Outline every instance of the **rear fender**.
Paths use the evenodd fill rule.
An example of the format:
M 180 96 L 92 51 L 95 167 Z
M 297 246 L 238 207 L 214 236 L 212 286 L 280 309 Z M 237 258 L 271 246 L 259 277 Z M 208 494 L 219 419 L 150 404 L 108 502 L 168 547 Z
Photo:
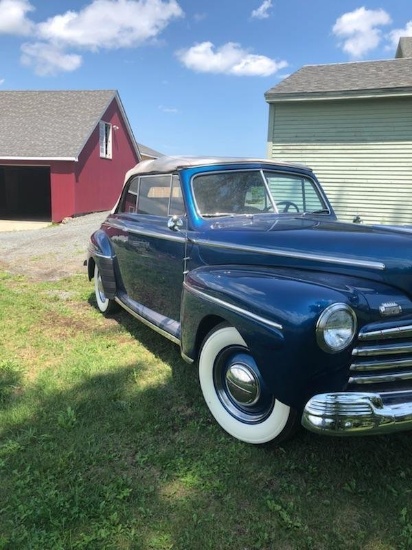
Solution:
M 109 240 L 105 232 L 101 230 L 98 230 L 92 234 L 88 251 L 88 259 L 87 263 L 88 269 L 88 274 L 90 281 L 94 275 L 94 266 L 97 265 L 102 279 L 102 284 L 105 295 L 108 299 L 114 299 L 116 295 L 116 279 L 115 275 L 116 267 L 116 258 Z

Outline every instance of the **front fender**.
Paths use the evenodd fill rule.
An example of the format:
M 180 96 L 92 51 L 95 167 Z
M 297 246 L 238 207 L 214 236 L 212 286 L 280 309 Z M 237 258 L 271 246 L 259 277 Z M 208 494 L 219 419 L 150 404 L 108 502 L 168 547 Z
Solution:
M 182 337 L 182 351 L 186 356 L 196 359 L 205 333 L 204 327 L 210 328 L 209 324 L 225 321 L 234 326 L 242 336 L 254 357 L 265 381 L 279 400 L 299 410 L 313 394 L 323 391 L 342 390 L 347 382 L 351 349 L 332 355 L 321 350 L 316 341 L 316 324 L 320 314 L 330 304 L 338 302 L 348 303 L 355 309 L 367 309 L 367 304 L 363 296 L 353 287 L 334 281 L 333 287 L 326 284 L 325 280 L 317 281 L 313 274 L 279 271 L 263 268 L 241 268 L 229 266 L 199 268 L 189 273 L 184 286 L 181 317 Z

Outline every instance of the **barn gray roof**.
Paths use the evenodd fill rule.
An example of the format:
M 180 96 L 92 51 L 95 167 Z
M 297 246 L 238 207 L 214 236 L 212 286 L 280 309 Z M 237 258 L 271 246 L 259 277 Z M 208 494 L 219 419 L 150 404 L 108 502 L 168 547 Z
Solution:
M 162 156 L 163 156 L 163 154 L 155 150 L 140 143 L 138 143 L 138 146 L 140 151 L 142 155 L 154 158 L 158 158 Z
M 0 91 L 0 159 L 48 159 L 77 160 L 84 146 L 114 98 L 116 99 L 123 114 L 127 127 L 128 123 L 119 96 L 115 90 L 79 91 L 70 90 L 66 91 Z M 129 127 L 131 138 L 134 144 L 133 134 Z
M 266 92 L 265 97 L 268 102 L 295 99 L 308 99 L 342 97 L 354 97 L 388 95 L 398 95 L 403 94 L 412 95 L 412 58 L 401 58 L 392 60 L 359 62 L 337 64 L 305 66 L 285 79 L 277 85 Z

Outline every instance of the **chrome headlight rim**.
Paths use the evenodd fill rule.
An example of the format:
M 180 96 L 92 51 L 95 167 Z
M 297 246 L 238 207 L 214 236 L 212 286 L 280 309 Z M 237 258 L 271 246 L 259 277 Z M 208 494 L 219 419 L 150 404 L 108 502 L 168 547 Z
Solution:
M 353 309 L 347 303 L 334 303 L 327 307 L 321 314 L 317 322 L 316 329 L 316 337 L 319 347 L 326 352 L 332 354 L 341 352 L 348 348 L 353 341 L 357 331 L 357 318 Z M 334 316 L 340 312 L 344 312 L 348 317 L 351 327 L 350 335 L 339 345 L 332 346 L 327 339 L 327 332 L 332 330 L 330 323 Z

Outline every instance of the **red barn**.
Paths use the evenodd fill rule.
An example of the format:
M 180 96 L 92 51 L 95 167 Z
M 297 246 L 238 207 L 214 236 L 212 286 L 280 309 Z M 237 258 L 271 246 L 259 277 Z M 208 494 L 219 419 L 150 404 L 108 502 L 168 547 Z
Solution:
M 0 91 L 0 217 L 9 218 L 43 219 L 59 222 L 66 217 L 111 209 L 117 199 L 122 186 L 125 172 L 141 160 L 139 150 L 117 91 L 109 90 L 92 91 Z

